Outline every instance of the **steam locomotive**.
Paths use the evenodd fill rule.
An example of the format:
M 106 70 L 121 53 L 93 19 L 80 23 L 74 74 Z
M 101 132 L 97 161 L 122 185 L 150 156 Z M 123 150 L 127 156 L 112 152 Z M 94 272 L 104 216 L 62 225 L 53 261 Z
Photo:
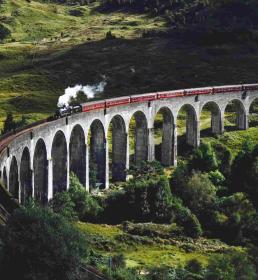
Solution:
M 83 112 L 87 112 L 101 109 L 105 110 L 109 108 L 134 103 L 149 102 L 154 100 L 175 98 L 179 97 L 188 96 L 194 96 L 196 101 L 198 101 L 200 95 L 228 93 L 238 92 L 242 92 L 242 98 L 245 98 L 248 92 L 258 90 L 258 84 L 246 84 L 244 85 L 235 85 L 227 86 L 209 87 L 201 88 L 187 89 L 159 92 L 151 93 L 114 98 L 84 103 L 79 105 L 73 106 L 64 106 L 56 110 L 55 117 L 58 118 L 68 116 L 75 113 Z
M 76 105 L 74 106 L 70 105 L 68 106 L 64 105 L 61 107 L 57 108 L 57 109 L 54 115 L 55 118 L 60 118 L 68 116 L 72 114 L 82 112 L 82 106 L 80 105 Z

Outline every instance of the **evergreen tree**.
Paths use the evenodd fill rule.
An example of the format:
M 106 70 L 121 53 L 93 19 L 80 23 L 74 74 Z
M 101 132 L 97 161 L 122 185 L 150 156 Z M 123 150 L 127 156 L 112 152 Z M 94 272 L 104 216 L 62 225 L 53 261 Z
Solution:
M 15 126 L 15 121 L 14 121 L 12 112 L 8 112 L 6 118 L 4 122 L 4 125 L 2 130 L 2 134 L 4 134 L 13 130 L 14 128 L 15 130 L 16 124 Z

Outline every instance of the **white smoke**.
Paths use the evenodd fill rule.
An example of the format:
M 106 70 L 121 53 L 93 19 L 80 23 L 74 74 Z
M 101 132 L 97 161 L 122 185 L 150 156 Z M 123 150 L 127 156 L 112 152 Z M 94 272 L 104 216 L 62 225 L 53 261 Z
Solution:
M 62 107 L 64 105 L 69 105 L 70 100 L 77 97 L 78 92 L 84 92 L 84 93 L 89 99 L 94 98 L 97 93 L 102 93 L 104 90 L 107 83 L 105 79 L 104 80 L 99 83 L 100 84 L 90 85 L 84 85 L 86 86 L 80 85 L 78 84 L 73 87 L 68 87 L 65 89 L 65 93 L 59 97 L 57 105 L 58 107 Z

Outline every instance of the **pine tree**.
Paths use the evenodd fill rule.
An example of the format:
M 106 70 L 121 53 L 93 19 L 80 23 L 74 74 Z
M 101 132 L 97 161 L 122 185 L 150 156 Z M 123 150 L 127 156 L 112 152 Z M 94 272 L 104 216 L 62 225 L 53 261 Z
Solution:
M 2 130 L 2 134 L 4 134 L 13 130 L 14 128 L 15 130 L 15 121 L 13 119 L 13 114 L 10 112 L 8 112 L 6 118 L 4 122 L 4 126 Z

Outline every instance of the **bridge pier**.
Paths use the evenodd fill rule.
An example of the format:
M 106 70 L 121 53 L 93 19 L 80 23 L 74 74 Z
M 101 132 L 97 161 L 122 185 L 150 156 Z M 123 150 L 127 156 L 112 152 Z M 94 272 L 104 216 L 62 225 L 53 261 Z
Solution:
M 239 130 L 247 130 L 249 125 L 248 124 L 248 115 L 243 112 L 239 113 L 237 115 L 237 126 Z
M 220 112 L 212 112 L 211 115 L 211 125 L 212 133 L 216 135 L 218 134 L 222 134 L 223 132 L 224 124 L 224 120 L 221 115 Z
M 148 150 L 147 148 L 148 152 L 148 161 L 151 162 L 155 160 L 155 150 L 154 133 L 154 128 L 149 128 L 148 131 Z
M 54 192 L 53 187 L 53 162 L 52 158 L 49 158 L 47 162 L 48 164 L 48 191 L 47 195 L 48 201 L 52 199 L 53 197 L 53 190 Z
M 85 164 L 86 162 L 85 167 L 85 172 L 86 184 L 85 182 L 86 189 L 89 193 L 90 189 L 89 174 L 89 147 L 86 143 L 85 146 Z
M 173 148 L 172 146 L 173 152 L 172 150 L 173 156 L 172 154 L 173 158 L 172 156 L 173 164 L 175 166 L 177 166 L 177 126 L 174 122 L 173 127 L 173 139 L 172 137 L 173 144 Z
M 126 167 L 125 165 L 126 169 L 126 180 L 128 180 L 128 176 L 127 172 L 129 171 L 130 167 L 130 141 L 129 132 L 127 132 L 126 135 Z
M 105 189 L 108 189 L 109 187 L 109 154 L 108 141 L 106 137 L 104 141 L 105 145 L 104 143 L 105 155 L 105 181 L 104 185 Z
M 186 128 L 186 143 L 191 146 L 195 148 L 199 146 L 200 144 L 200 124 L 199 120 L 197 120 L 196 116 L 191 112 L 190 111 L 187 115 L 187 118 L 186 123 L 187 121 Z

